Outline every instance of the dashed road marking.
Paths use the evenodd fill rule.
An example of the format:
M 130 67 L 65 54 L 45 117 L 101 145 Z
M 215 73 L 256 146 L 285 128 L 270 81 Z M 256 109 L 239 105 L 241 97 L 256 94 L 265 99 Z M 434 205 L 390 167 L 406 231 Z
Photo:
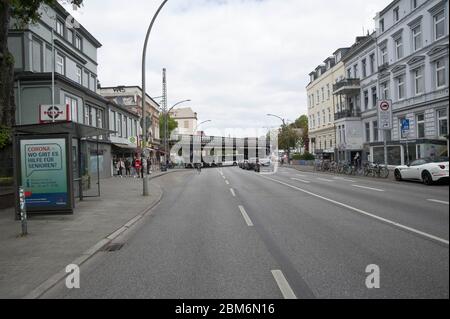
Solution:
M 243 206 L 239 205 L 239 208 L 243 217 L 246 222 L 248 226 L 253 226 L 253 224 L 250 218 L 245 210 Z
M 312 182 L 309 181 L 296 178 L 290 178 L 293 180 L 302 182 L 308 184 Z
M 329 182 L 334 182 L 334 180 L 327 179 L 323 178 L 317 178 L 317 180 L 319 180 Z
M 365 186 L 357 185 L 351 185 L 354 187 L 365 189 L 366 189 L 379 192 L 383 192 L 386 190 L 374 188 Z
M 438 200 L 434 199 L 428 199 L 428 201 L 442 204 L 449 205 L 449 202 L 447 201 Z
M 235 192 L 233 188 L 230 188 L 230 191 L 233 197 L 237 197 L 236 196 Z
M 285 300 L 286 299 L 297 299 L 297 298 L 294 292 L 290 286 L 284 275 L 281 270 L 271 270 L 272 274 Z

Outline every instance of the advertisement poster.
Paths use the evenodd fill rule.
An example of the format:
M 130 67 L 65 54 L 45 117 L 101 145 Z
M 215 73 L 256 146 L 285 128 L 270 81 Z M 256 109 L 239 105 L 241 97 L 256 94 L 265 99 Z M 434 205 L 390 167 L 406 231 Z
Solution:
M 25 190 L 27 209 L 40 208 L 63 208 L 68 205 L 68 194 L 66 158 L 66 140 L 62 138 L 54 139 L 33 139 L 20 141 L 21 157 L 21 183 Z

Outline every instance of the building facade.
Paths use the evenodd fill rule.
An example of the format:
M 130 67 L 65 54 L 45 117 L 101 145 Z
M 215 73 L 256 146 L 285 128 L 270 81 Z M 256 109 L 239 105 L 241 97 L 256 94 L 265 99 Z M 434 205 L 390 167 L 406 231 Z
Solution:
M 314 71 L 310 73 L 310 82 L 307 87 L 308 101 L 308 109 L 310 149 L 312 153 L 319 157 L 326 158 L 334 158 L 336 143 L 335 125 L 334 127 L 336 102 L 332 92 L 333 84 L 344 76 L 344 65 L 341 60 L 342 54 L 347 49 L 339 49 L 330 57 L 325 60 L 323 65 L 318 66 Z
M 125 108 L 133 114 L 137 114 L 139 120 L 135 123 L 131 122 L 131 118 L 127 115 L 125 120 L 122 117 L 122 122 L 126 122 L 126 124 L 121 126 L 120 121 L 116 114 L 112 113 L 109 114 L 109 118 L 110 126 L 116 131 L 121 130 L 120 134 L 126 137 L 136 138 L 139 146 L 143 138 L 142 135 L 142 89 L 138 86 L 118 86 L 116 87 L 103 87 L 99 88 L 99 93 L 107 99 Z M 160 106 L 146 93 L 147 130 L 148 128 L 147 144 L 151 152 L 153 157 L 159 156 L 160 142 L 160 125 L 159 121 L 160 113 Z M 137 128 L 133 128 L 135 124 Z
M 174 130 L 174 134 L 187 135 L 197 134 L 196 130 L 197 130 L 198 119 L 197 118 L 197 113 L 193 111 L 190 107 L 182 108 L 174 109 L 170 112 L 170 116 L 178 123 L 178 127 Z
M 27 25 L 20 29 L 16 29 L 12 20 L 8 35 L 8 46 L 15 59 L 15 87 L 16 121 L 17 125 L 40 124 L 40 105 L 55 105 L 61 107 L 68 108 L 68 120 L 91 127 L 107 129 L 107 101 L 97 93 L 97 50 L 102 46 L 83 26 L 79 25 L 74 26 L 65 22 L 70 19 L 69 13 L 60 5 L 56 3 L 54 7 L 43 5 L 39 8 L 40 18 L 36 23 Z M 75 162 L 73 167 L 81 167 L 80 171 L 74 172 L 74 179 L 84 175 L 96 174 L 98 162 L 101 177 L 110 177 L 111 149 L 110 142 L 106 136 L 99 139 L 98 149 L 96 139 L 87 137 L 74 142 L 74 146 L 81 155 L 75 161 L 81 160 L 81 166 Z M 101 160 L 96 160 L 97 154 Z M 54 77 L 51 76 L 54 69 Z
M 449 79 L 448 75 L 449 65 L 449 0 L 396 0 L 376 15 L 378 61 L 379 69 L 378 76 L 379 94 L 382 99 L 390 99 L 393 103 L 393 128 L 386 136 L 388 143 L 388 164 L 395 165 L 407 163 L 418 158 L 440 156 L 448 156 L 448 141 Z M 371 156 L 374 161 L 383 162 L 383 147 L 380 142 L 373 141 L 369 144 Z M 409 132 L 402 132 L 401 125 L 403 119 L 409 119 Z

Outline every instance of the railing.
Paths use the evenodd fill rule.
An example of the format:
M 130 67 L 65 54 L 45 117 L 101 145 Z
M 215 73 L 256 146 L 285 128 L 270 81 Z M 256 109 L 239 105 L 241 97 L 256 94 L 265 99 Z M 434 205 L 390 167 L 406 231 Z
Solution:
M 342 118 L 360 117 L 361 115 L 361 111 L 359 110 L 354 111 L 350 110 L 345 110 L 335 113 L 335 120 L 344 119 Z
M 360 87 L 360 79 L 356 78 L 348 78 L 340 81 L 333 85 L 333 91 L 337 91 L 342 88 L 345 87 L 354 87 L 355 89 L 359 89 Z

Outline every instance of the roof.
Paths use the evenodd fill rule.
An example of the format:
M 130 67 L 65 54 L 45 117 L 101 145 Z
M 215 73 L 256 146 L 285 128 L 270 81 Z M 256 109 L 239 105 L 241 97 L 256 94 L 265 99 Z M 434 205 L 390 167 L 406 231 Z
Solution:
M 187 108 L 180 108 L 172 110 L 170 113 L 171 114 L 173 118 L 177 119 L 178 118 L 192 118 L 197 119 L 197 113 L 196 113 L 189 107 L 185 107 Z
M 100 91 L 105 90 L 124 89 L 134 89 L 140 93 L 142 96 L 142 89 L 141 87 L 136 85 L 134 86 L 119 85 L 119 86 L 100 87 Z M 154 103 L 159 107 L 160 106 L 150 95 L 146 93 L 146 97 Z M 120 96 L 120 93 L 128 93 L 126 92 L 116 92 L 117 94 L 115 95 Z M 102 92 L 102 95 L 107 93 Z

